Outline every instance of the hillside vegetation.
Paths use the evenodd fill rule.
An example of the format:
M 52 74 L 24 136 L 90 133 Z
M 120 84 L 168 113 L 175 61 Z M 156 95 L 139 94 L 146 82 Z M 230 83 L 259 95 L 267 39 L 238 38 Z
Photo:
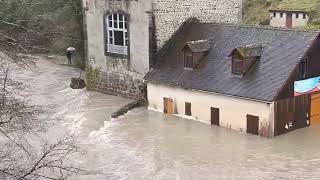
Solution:
M 269 25 L 270 19 L 270 17 L 268 11 L 270 9 L 275 9 L 296 10 L 300 10 L 309 11 L 310 13 L 311 19 L 308 26 L 310 28 L 320 28 L 320 0 L 244 0 L 243 19 L 243 24 Z
M 0 50 L 11 50 L 35 53 L 45 53 L 64 54 L 67 46 L 75 46 L 80 52 L 83 48 L 82 16 L 81 0 L 0 0 Z

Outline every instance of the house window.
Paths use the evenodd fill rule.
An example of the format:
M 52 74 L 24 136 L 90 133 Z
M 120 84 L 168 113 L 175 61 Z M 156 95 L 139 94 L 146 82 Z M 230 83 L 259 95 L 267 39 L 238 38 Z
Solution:
M 276 17 L 276 13 L 274 11 L 273 16 L 274 17 Z
M 185 104 L 185 115 L 190 116 L 192 115 L 191 110 L 191 103 L 187 102 Z
M 303 14 L 303 19 L 306 19 L 306 14 Z
M 109 53 L 121 54 L 126 55 L 128 54 L 128 44 L 129 46 L 128 38 L 128 34 L 127 29 L 128 25 L 127 18 L 122 14 L 113 14 L 106 16 L 106 26 L 107 24 L 106 33 L 106 51 Z
M 305 59 L 300 63 L 299 68 L 299 78 L 301 79 L 305 79 L 307 74 L 307 70 L 308 66 L 307 59 Z
M 239 75 L 243 75 L 243 62 L 242 60 L 234 59 L 232 61 L 232 74 Z
M 297 20 L 299 18 L 299 14 L 297 12 L 296 16 Z
M 283 13 L 280 13 L 280 18 L 284 17 L 283 16 Z
M 187 69 L 193 69 L 193 54 L 190 52 L 185 52 L 184 57 L 184 68 Z

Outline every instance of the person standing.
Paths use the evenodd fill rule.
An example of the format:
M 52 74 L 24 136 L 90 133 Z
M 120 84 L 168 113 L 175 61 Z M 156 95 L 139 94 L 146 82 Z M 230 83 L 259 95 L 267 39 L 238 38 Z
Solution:
M 73 47 L 68 47 L 67 50 L 67 52 L 68 64 L 72 64 L 72 55 L 75 50 L 75 48 Z

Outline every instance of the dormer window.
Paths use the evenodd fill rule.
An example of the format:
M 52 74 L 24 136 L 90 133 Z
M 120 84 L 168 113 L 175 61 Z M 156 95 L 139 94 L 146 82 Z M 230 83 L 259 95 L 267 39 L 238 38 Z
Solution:
M 232 60 L 232 65 L 231 70 L 232 74 L 242 76 L 246 74 L 255 63 L 258 59 L 259 60 L 262 54 L 262 46 L 260 45 L 250 45 L 252 46 L 239 47 L 234 49 L 229 56 Z
M 209 40 L 199 40 L 197 41 L 191 41 L 187 42 L 182 50 L 183 56 L 183 61 L 184 69 L 189 70 L 196 68 L 201 61 L 201 60 L 205 58 L 208 52 L 210 51 L 211 47 L 211 41 Z
M 243 60 L 237 59 L 233 59 L 232 62 L 232 74 L 239 75 L 243 75 Z
M 190 69 L 192 70 L 194 66 L 193 61 L 193 53 L 191 52 L 185 52 L 184 57 L 184 68 L 186 69 Z

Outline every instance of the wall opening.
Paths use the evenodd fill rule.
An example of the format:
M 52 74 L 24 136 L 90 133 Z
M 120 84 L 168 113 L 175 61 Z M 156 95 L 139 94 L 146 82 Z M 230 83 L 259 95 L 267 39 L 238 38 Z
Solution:
M 247 116 L 247 133 L 255 135 L 259 135 L 259 118 L 258 116 L 248 115 Z
M 213 125 L 220 126 L 220 112 L 219 108 L 217 108 L 211 107 L 211 124 Z
M 320 92 L 316 93 L 315 93 L 311 95 L 311 105 L 310 120 L 310 124 L 311 126 L 320 124 Z
M 291 13 L 287 13 L 286 16 L 286 27 L 288 28 L 292 28 L 292 14 Z
M 185 104 L 185 115 L 190 116 L 192 115 L 191 110 L 191 103 L 187 102 Z
M 170 98 L 164 98 L 164 113 L 169 114 L 173 114 L 174 111 L 173 106 L 173 100 Z

